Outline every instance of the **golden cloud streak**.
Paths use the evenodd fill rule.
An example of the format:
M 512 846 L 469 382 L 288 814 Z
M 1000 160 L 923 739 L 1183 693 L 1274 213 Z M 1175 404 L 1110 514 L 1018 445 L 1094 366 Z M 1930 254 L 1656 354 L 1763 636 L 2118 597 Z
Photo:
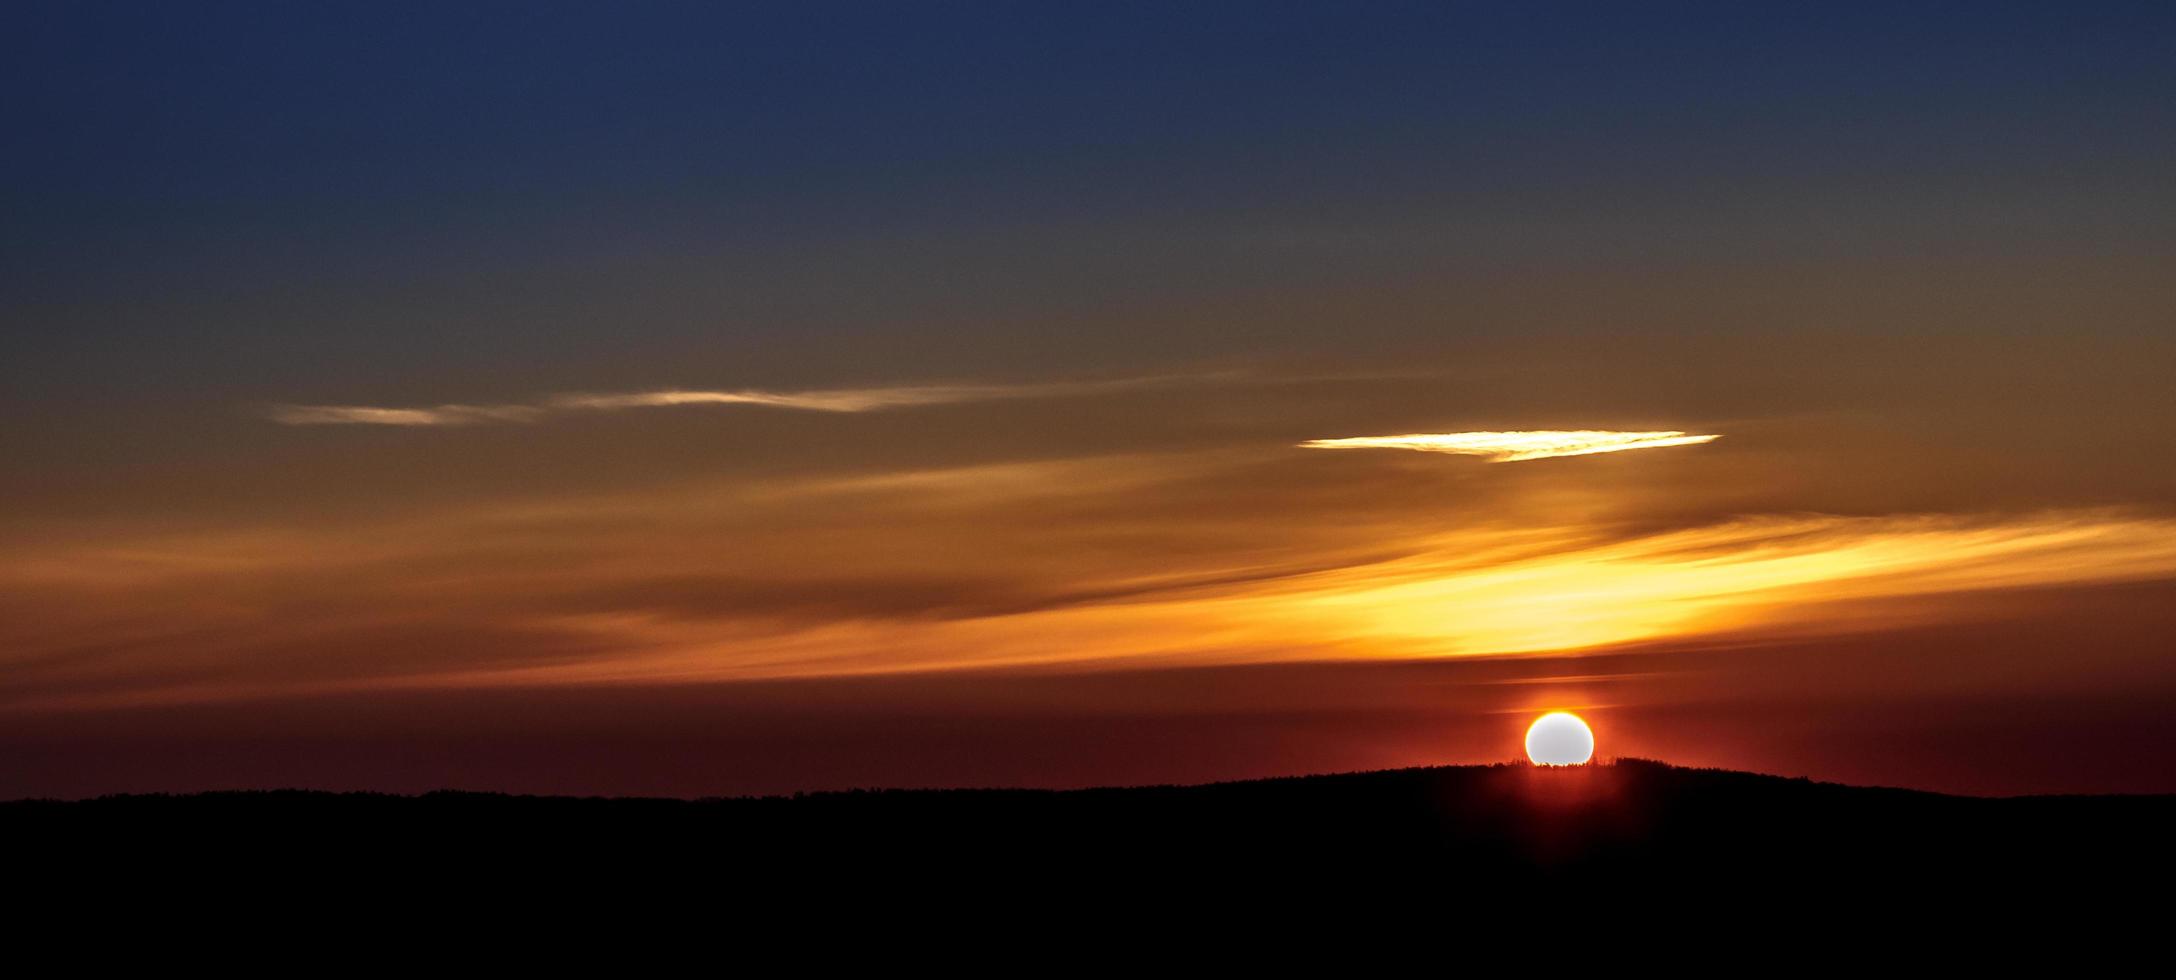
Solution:
M 1743 520 L 1613 542 L 1576 528 L 1475 530 L 1437 538 L 1409 557 L 1247 582 L 1009 614 L 913 622 L 842 621 L 790 633 L 721 637 L 718 625 L 640 615 L 592 618 L 579 624 L 642 654 L 522 670 L 497 676 L 544 684 L 609 680 L 704 680 L 901 672 L 969 667 L 1053 665 L 1091 660 L 1175 665 L 1333 659 L 1398 659 L 1540 653 L 1729 634 L 1783 639 L 1841 630 L 1880 629 L 1971 615 L 1934 599 L 2011 588 L 2073 587 L 2176 576 L 2176 522 L 2098 513 L 2053 513 L 2011 519 L 1782 517 Z M 1836 618 L 1841 603 L 1868 603 L 1849 616 Z M 1557 542 L 1535 554 L 1541 538 Z
M 1438 434 L 1418 434 L 1310 440 L 1299 444 L 1303 448 L 1332 449 L 1365 449 L 1376 448 L 1484 456 L 1491 462 L 1507 462 L 1616 452 L 1637 449 L 1699 444 L 1719 438 L 1719 434 L 1691 435 L 1681 431 L 1630 432 L 1603 430 L 1533 430 L 1525 431 L 1482 431 Z
M 1455 537 L 1425 555 L 1318 575 L 1263 603 L 1259 615 L 1312 624 L 1386 651 L 1506 653 L 1575 649 L 1762 627 L 1786 632 L 1822 626 L 1805 615 L 1833 603 L 2155 579 L 2176 575 L 2176 522 L 2088 512 L 2047 514 L 1998 520 L 1934 516 L 1871 518 L 1783 516 L 1746 519 L 1475 567 Z

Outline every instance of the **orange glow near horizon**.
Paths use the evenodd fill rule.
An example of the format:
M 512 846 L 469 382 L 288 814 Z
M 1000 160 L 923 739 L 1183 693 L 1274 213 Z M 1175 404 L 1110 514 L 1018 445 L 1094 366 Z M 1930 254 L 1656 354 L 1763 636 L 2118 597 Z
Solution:
M 1733 633 L 1785 637 L 1916 624 L 1955 614 L 1938 596 L 2002 589 L 2087 586 L 2176 576 L 2176 520 L 2104 509 L 2005 515 L 1854 517 L 1808 514 L 1737 518 L 1639 534 L 1581 515 L 1609 502 L 1599 491 L 1464 528 L 1414 535 L 1402 516 L 1368 526 L 1285 527 L 1271 548 L 1250 551 L 1245 520 L 1167 512 L 1153 525 L 1124 507 L 1153 507 L 1162 487 L 1240 469 L 1245 457 L 1109 458 L 928 470 L 484 506 L 387 523 L 115 535 L 0 550 L 0 585 L 27 603 L 0 640 L 33 654 L 54 636 L 114 653 L 47 660 L 45 686 L 0 690 L 2 704 L 218 698 L 297 690 L 725 681 L 877 675 L 983 668 L 1151 667 L 1546 654 Z M 300 670 L 286 650 L 351 650 L 314 657 Z M 1214 546 L 1171 549 L 1207 528 Z M 131 679 L 133 656 L 166 665 Z
M 1947 519 L 1798 517 L 1753 519 L 1553 552 L 1474 567 L 1472 551 L 1447 540 L 1439 550 L 1390 563 L 1322 575 L 1314 588 L 1287 597 L 1295 617 L 1319 616 L 1340 621 L 1351 635 L 1376 637 L 1389 646 L 1433 646 L 1437 652 L 1515 653 L 1589 648 L 1793 621 L 1795 611 L 1824 603 L 2042 585 L 2122 581 L 2168 574 L 2176 565 L 2176 522 L 2058 514 L 1995 523 Z
M 456 682 L 579 683 L 605 681 L 691 681 L 863 675 L 968 668 L 1183 666 L 1306 660 L 1385 660 L 1580 651 L 1651 641 L 1759 631 L 1775 638 L 1908 625 L 1944 615 L 1935 604 L 1869 607 L 1838 623 L 1827 618 L 1837 605 L 2009 588 L 2115 582 L 2165 575 L 2176 569 L 2176 523 L 2094 514 L 2055 514 L 2003 522 L 1920 519 L 1797 518 L 1752 520 L 1617 541 L 1581 540 L 1574 530 L 1474 532 L 1444 537 L 1416 556 L 1230 585 L 1157 592 L 1157 580 L 1116 583 L 1113 600 L 925 622 L 838 622 L 784 632 L 746 627 L 721 636 L 721 624 L 628 616 L 562 617 L 556 624 L 621 648 L 619 657 L 466 674 Z

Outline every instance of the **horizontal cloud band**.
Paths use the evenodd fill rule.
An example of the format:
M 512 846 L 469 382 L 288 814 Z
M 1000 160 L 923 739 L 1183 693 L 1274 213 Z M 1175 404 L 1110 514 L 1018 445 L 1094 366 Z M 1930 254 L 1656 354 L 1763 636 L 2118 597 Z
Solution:
M 1689 435 L 1682 431 L 1629 432 L 1602 430 L 1534 430 L 1530 431 L 1484 431 L 1437 434 L 1420 434 L 1311 440 L 1300 444 L 1304 448 L 1333 449 L 1382 448 L 1483 456 L 1496 463 L 1705 443 L 1721 437 L 1717 434 Z
M 999 400 L 1075 396 L 1180 383 L 1217 380 L 1225 375 L 1197 375 L 1015 385 L 931 385 L 795 391 L 670 389 L 622 393 L 557 395 L 535 403 L 495 405 L 448 404 L 431 407 L 391 407 L 319 405 L 278 405 L 267 413 L 273 421 L 288 425 L 456 426 L 492 423 L 532 422 L 560 412 L 613 411 L 650 407 L 742 405 L 837 413 L 856 413 L 898 408 Z

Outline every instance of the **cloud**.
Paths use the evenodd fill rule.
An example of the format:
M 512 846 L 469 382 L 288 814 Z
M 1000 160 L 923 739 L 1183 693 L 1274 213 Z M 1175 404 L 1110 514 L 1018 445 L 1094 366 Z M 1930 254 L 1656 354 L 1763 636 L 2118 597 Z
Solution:
M 381 514 L 184 526 L 138 516 L 57 536 L 0 526 L 0 712 L 67 699 L 210 698 L 393 685 L 458 688 L 535 683 L 703 682 L 1125 661 L 1143 666 L 1531 653 L 1718 637 L 1779 639 L 1817 630 L 1875 630 L 2007 614 L 2016 599 L 1964 594 L 2171 578 L 2176 572 L 2176 520 L 2124 511 L 1844 517 L 1797 509 L 1763 518 L 1738 516 L 1736 496 L 1687 510 L 1673 481 L 1662 501 L 1637 481 L 1546 493 L 1540 506 L 1519 502 L 1534 487 L 1473 487 L 1458 518 L 1443 514 L 1440 482 L 1399 473 L 1358 484 L 1304 455 L 1252 446 L 1216 456 L 1193 451 L 880 471 L 738 474 L 652 486 L 489 497 Z
M 1298 445 L 1305 448 L 1332 449 L 1355 449 L 1378 448 L 1483 456 L 1494 462 L 1519 461 L 1706 443 L 1721 437 L 1717 434 L 1689 435 L 1682 431 L 1534 430 L 1526 431 L 1483 431 L 1437 434 L 1418 434 L 1309 440 Z
M 687 406 L 751 406 L 838 413 L 857 413 L 909 407 L 1017 399 L 1067 397 L 1184 383 L 1224 380 L 1230 375 L 1144 377 L 1098 381 L 1008 385 L 913 385 L 793 391 L 752 389 L 718 390 L 665 389 L 631 392 L 558 394 L 534 403 L 490 406 L 452 404 L 430 407 L 278 405 L 267 413 L 274 422 L 299 426 L 326 425 L 446 426 L 535 421 L 554 414 Z
M 1002 386 L 993 385 L 911 386 L 778 392 L 758 390 L 711 391 L 678 389 L 603 395 L 563 395 L 551 400 L 553 407 L 569 410 L 616 410 L 632 408 L 701 405 L 751 405 L 817 411 L 850 413 L 916 406 L 1020 398 L 1051 397 L 1118 387 L 1138 386 L 1143 381 L 1099 383 Z
M 328 406 L 282 405 L 271 409 L 270 417 L 281 424 L 302 426 L 319 425 L 451 426 L 495 422 L 524 422 L 540 417 L 542 410 L 532 406 L 518 405 L 489 406 L 445 405 L 427 408 L 389 408 L 365 406 Z
M 1377 654 L 1512 653 L 1602 647 L 1676 637 L 1757 632 L 1779 635 L 1887 629 L 1957 615 L 1934 597 L 2165 579 L 2176 573 L 2176 521 L 2114 511 L 2074 511 L 2019 515 L 1770 515 L 1725 521 L 1615 541 L 1593 526 L 1558 529 L 1571 535 L 1595 533 L 1590 544 L 1570 544 L 1526 557 L 1476 564 L 1470 558 L 1495 532 L 1448 533 L 1412 557 L 1325 572 L 1247 596 L 1250 617 L 1292 636 L 1335 634 L 1359 639 Z

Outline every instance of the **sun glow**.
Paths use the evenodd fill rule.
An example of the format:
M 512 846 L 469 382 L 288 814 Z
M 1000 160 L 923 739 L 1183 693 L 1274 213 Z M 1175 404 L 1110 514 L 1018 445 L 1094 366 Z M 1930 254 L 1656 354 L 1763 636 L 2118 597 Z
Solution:
M 1531 431 L 1483 431 L 1437 434 L 1416 434 L 1312 440 L 1299 444 L 1304 448 L 1331 449 L 1385 448 L 1487 457 L 1492 462 L 1510 462 L 1706 443 L 1721 437 L 1717 434 L 1692 435 L 1682 431 L 1535 430 Z
M 1395 561 L 1316 576 L 1305 591 L 1282 600 L 1294 616 L 1375 640 L 1378 649 L 1407 648 L 1443 653 L 1509 653 L 1584 648 L 1790 621 L 1793 611 L 1826 602 L 2155 577 L 2176 569 L 2176 523 L 2052 515 L 2041 519 L 1983 523 L 1951 519 L 1806 517 L 1752 519 L 1613 542 L 1542 546 L 1538 555 L 1491 560 L 1486 538 L 1450 536 L 1436 549 Z
M 1525 736 L 1525 748 L 1530 761 L 1539 766 L 1565 766 L 1587 764 L 1594 754 L 1595 740 L 1590 727 L 1575 714 L 1559 711 L 1543 715 L 1530 726 Z

